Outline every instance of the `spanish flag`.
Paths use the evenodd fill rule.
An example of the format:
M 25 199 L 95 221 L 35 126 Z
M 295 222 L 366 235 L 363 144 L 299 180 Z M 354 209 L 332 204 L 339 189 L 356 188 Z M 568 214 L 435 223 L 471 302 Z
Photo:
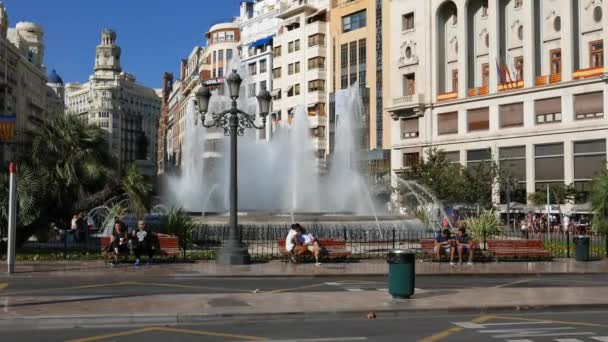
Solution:
M 6 116 L 0 115 L 0 142 L 4 143 L 12 140 L 15 135 L 16 120 L 16 116 L 12 115 Z

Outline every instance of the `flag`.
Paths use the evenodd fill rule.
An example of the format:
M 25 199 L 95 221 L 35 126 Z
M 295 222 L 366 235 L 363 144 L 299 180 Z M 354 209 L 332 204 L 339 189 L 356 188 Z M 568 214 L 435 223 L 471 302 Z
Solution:
M 497 69 L 497 73 L 501 84 L 507 83 L 506 82 L 505 77 L 503 73 L 503 70 L 501 66 L 498 61 L 498 60 L 495 59 Z

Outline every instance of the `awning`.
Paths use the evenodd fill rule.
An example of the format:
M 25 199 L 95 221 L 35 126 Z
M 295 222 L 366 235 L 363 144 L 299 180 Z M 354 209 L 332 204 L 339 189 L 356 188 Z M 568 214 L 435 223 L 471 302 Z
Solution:
M 306 18 L 309 18 L 317 16 L 323 14 L 328 10 L 325 9 L 321 9 L 317 11 L 311 15 L 310 15 Z
M 299 17 L 295 17 L 297 18 L 292 18 L 284 21 L 283 24 L 284 27 L 290 26 L 297 22 L 298 24 L 300 20 Z
M 253 48 L 258 48 L 263 47 L 263 46 L 268 44 L 272 44 L 273 38 L 273 36 L 270 36 L 263 38 L 256 41 L 249 45 L 251 46 L 248 47 Z
M 281 91 L 281 89 L 279 88 L 277 89 L 273 89 L 270 93 L 272 97 L 278 97 Z
M 289 86 L 288 90 L 287 88 L 287 93 L 291 92 L 294 87 L 293 84 L 292 86 Z
M 308 104 L 308 106 L 309 110 L 310 108 L 314 108 L 316 105 L 316 103 L 312 103 Z

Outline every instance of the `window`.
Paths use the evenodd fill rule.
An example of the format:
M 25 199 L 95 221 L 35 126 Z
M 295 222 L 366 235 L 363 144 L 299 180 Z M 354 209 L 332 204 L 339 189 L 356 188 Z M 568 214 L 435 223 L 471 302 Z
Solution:
M 579 94 L 574 96 L 574 110 L 577 120 L 600 118 L 604 118 L 603 107 L 603 92 L 596 92 L 594 93 Z
M 577 202 L 588 202 L 590 194 L 592 179 L 600 173 L 606 170 L 606 142 L 603 138 L 602 140 L 586 141 L 574 142 L 574 184 L 577 191 Z
M 299 73 L 300 71 L 300 62 L 295 62 L 294 65 L 294 73 Z
M 308 107 L 308 115 L 311 116 L 325 116 L 326 114 L 325 107 L 325 103 L 320 102 Z
M 449 134 L 458 134 L 458 112 L 450 112 L 452 113 L 438 114 L 438 135 Z
M 308 70 L 317 69 L 325 69 L 325 58 L 323 57 L 315 57 L 308 60 Z
M 602 11 L 602 7 L 600 6 L 596 6 L 593 11 L 593 18 L 595 22 L 601 22 L 603 14 Z
M 250 76 L 251 75 L 256 75 L 257 73 L 257 63 L 250 63 L 248 66 Z
M 446 152 L 444 153 L 446 161 L 447 161 L 452 164 L 459 164 L 460 162 L 460 151 L 449 151 L 451 152 Z
M 318 46 L 325 46 L 325 34 L 319 33 L 317 34 L 315 34 L 308 37 L 308 45 L 309 47 Z
M 341 89 L 346 89 L 348 86 L 348 75 L 344 74 L 342 74 L 341 77 Z
M 487 108 L 471 109 L 467 111 L 467 126 L 469 132 L 474 131 L 483 131 L 489 129 L 489 108 L 485 107 Z
M 288 64 L 288 75 L 292 75 L 294 72 L 294 64 L 292 63 L 290 64 Z
M 288 53 L 292 53 L 294 50 L 294 42 L 292 41 L 293 42 L 289 42 L 288 45 Z
M 260 84 L 260 90 L 267 90 L 267 81 L 261 81 Z
M 561 98 L 557 98 L 545 99 L 535 101 L 536 124 L 540 124 L 561 122 Z
M 519 8 L 522 7 L 523 3 L 523 0 L 515 0 L 514 2 L 514 6 L 515 8 Z
M 514 59 L 516 76 L 516 80 L 519 81 L 523 81 L 524 65 L 524 60 L 523 56 L 519 56 L 521 57 L 515 57 Z
M 298 38 L 296 41 L 295 39 L 294 46 L 294 51 L 299 51 L 300 49 L 300 41 Z
M 300 95 L 300 84 L 296 84 L 294 87 L 294 96 L 296 95 Z
M 325 89 L 325 81 L 323 80 L 314 80 L 308 82 L 309 87 L 308 91 L 311 92 L 320 91 L 324 91 Z
M 359 52 L 359 79 L 360 85 L 361 85 L 365 84 L 366 80 L 366 40 L 362 38 L 359 42 L 358 48 Z
M 402 16 L 402 31 L 410 30 L 414 29 L 414 13 L 412 12 L 413 13 L 409 13 Z
M 226 59 L 227 61 L 231 61 L 233 57 L 233 50 L 231 49 L 227 49 L 226 52 Z
M 561 49 L 555 49 L 550 51 L 550 57 L 551 73 L 552 75 L 557 74 L 561 74 Z
M 415 79 L 415 75 L 416 74 L 412 73 L 403 76 L 403 95 L 405 96 L 414 95 L 416 92 Z
M 220 78 L 224 76 L 224 70 L 223 68 L 219 68 L 218 71 L 218 78 Z
M 250 84 L 248 88 L 248 96 L 251 97 L 255 97 L 256 95 L 256 84 L 254 83 L 252 84 Z
M 296 62 L 288 65 L 288 75 L 290 75 L 295 74 L 300 72 L 300 62 Z
M 280 57 L 281 55 L 281 46 L 276 46 L 274 47 L 273 48 L 273 53 L 274 57 Z
M 342 23 L 343 33 L 349 32 L 366 26 L 366 10 L 361 10 L 363 11 L 356 12 L 346 16 L 342 17 Z
M 458 69 L 454 69 L 456 70 L 452 70 L 452 92 L 457 92 L 458 90 Z
M 357 42 L 355 41 L 353 42 L 351 42 L 349 46 L 349 63 L 351 67 L 355 66 L 357 63 Z
M 545 189 L 547 184 L 555 183 L 559 183 L 563 184 L 564 178 L 564 148 L 563 143 L 555 143 L 557 144 L 535 145 L 535 171 L 536 189 Z
M 417 118 L 410 118 L 402 120 L 400 120 L 401 136 L 402 139 L 417 138 L 419 135 L 419 118 L 415 117 Z
M 325 126 L 318 126 L 312 130 L 313 132 L 313 136 L 317 138 L 324 139 L 325 137 Z
M 347 68 L 348 58 L 348 44 L 342 44 L 341 47 L 341 67 L 342 69 L 346 69 Z
M 228 31 L 230 32 L 226 32 L 226 41 L 231 42 L 233 42 L 235 40 L 235 36 L 234 32 Z
M 259 61 L 260 65 L 260 73 L 266 73 L 267 71 L 267 61 L 266 59 Z
M 499 106 L 499 112 L 500 128 L 519 127 L 524 125 L 523 103 L 519 103 L 505 104 Z
M 223 62 L 224 58 L 224 50 L 219 50 L 218 53 L 218 62 Z
M 483 2 L 481 8 L 481 16 L 483 17 L 487 17 L 488 15 L 488 1 L 486 0 L 484 1 Z
M 490 161 L 492 158 L 490 147 L 485 149 L 483 149 L 471 150 L 467 151 L 467 167 L 474 167 L 480 164 L 485 161 Z
M 273 69 L 273 79 L 277 79 L 281 77 L 281 67 L 280 67 Z
M 215 65 L 217 62 L 217 51 L 213 51 L 213 64 Z
M 419 163 L 420 158 L 418 152 L 414 152 L 412 153 L 404 153 L 403 156 L 403 167 L 405 168 L 409 168 Z
M 590 67 L 592 68 L 603 67 L 603 42 L 604 41 L 601 40 L 597 41 L 591 42 L 589 43 L 590 47 Z
M 481 65 L 482 85 L 483 86 L 485 87 L 489 85 L 489 65 L 488 63 L 485 63 Z
M 499 167 L 504 176 L 510 180 L 509 185 L 501 186 L 500 193 L 501 203 L 506 203 L 507 196 L 507 186 L 509 186 L 509 200 L 514 202 L 525 203 L 527 202 L 526 184 L 526 146 L 516 146 L 514 147 L 503 147 L 499 148 Z

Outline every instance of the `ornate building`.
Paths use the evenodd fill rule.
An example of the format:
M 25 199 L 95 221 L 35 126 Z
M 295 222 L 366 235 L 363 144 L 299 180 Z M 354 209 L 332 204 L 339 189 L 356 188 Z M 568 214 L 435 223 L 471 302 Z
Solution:
M 117 157 L 122 168 L 142 157 L 137 155 L 140 136 L 144 134 L 147 141 L 147 150 L 144 157 L 152 162 L 156 163 L 157 153 L 157 137 L 159 121 L 161 110 L 161 98 L 155 89 L 146 87 L 137 83 L 134 76 L 123 71 L 121 65 L 121 49 L 116 43 L 117 36 L 114 31 L 105 29 L 101 35 L 101 41 L 96 50 L 94 72 L 86 83 L 68 83 L 65 87 L 65 105 L 69 114 L 78 115 L 89 122 L 97 124 L 109 133 L 109 147 L 113 154 Z

